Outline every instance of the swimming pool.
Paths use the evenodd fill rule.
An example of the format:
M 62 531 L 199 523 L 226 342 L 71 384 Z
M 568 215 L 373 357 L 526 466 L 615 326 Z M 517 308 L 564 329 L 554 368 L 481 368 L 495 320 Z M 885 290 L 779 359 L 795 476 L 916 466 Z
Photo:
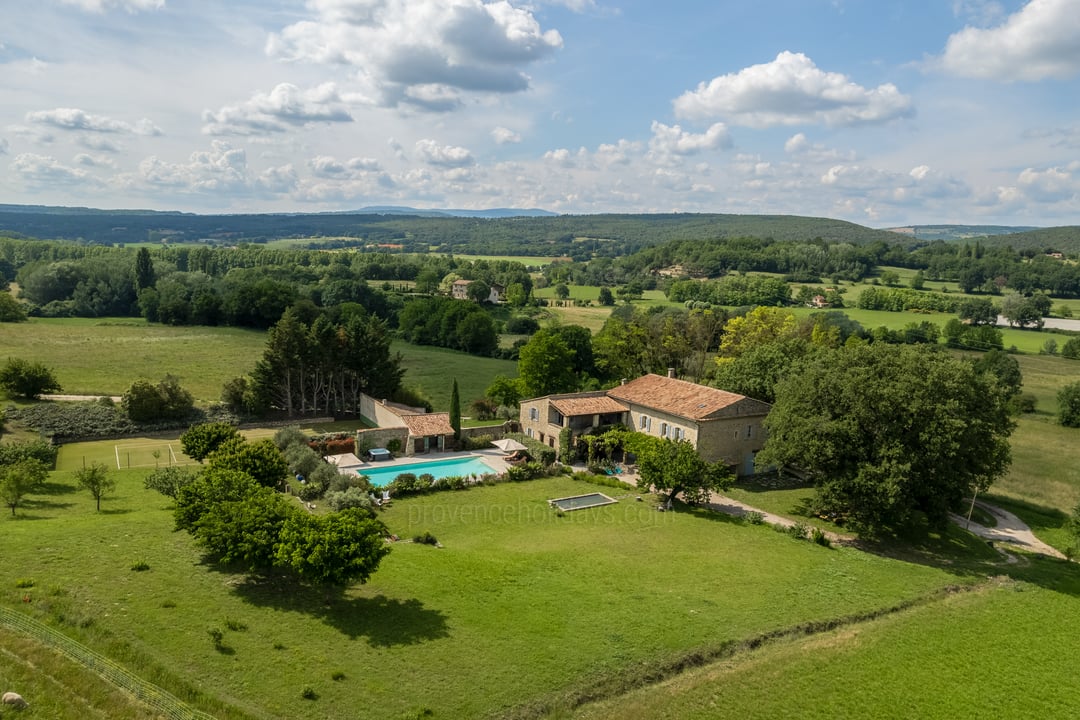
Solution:
M 388 467 L 371 467 L 359 468 L 355 472 L 368 478 L 372 485 L 379 487 L 384 487 L 390 484 L 400 473 L 411 473 L 415 475 L 430 474 L 436 479 L 448 477 L 491 474 L 497 472 L 479 457 L 469 456 L 437 461 L 405 464 Z
M 548 500 L 550 504 L 565 512 L 616 503 L 617 501 L 601 493 L 592 493 L 583 495 Z

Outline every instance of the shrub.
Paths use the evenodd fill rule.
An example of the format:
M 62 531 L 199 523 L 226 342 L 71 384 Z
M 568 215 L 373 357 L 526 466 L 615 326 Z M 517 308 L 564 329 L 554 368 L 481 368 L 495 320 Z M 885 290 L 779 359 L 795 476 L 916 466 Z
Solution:
M 175 500 L 180 489 L 192 483 L 196 478 L 196 474 L 183 468 L 172 466 L 166 466 L 155 470 L 143 480 L 145 489 L 156 491 Z
M 230 630 L 235 632 L 246 631 L 247 629 L 247 625 L 241 621 L 229 618 L 226 618 L 224 622 L 225 626 Z
M 59 391 L 61 387 L 50 368 L 39 362 L 32 362 L 17 358 L 8 358 L 6 364 L 0 368 L 0 385 L 9 395 L 27 398 L 35 398 L 44 393 Z
M 130 569 L 133 571 L 138 572 L 148 571 L 150 569 L 150 565 L 144 561 L 140 560 L 132 564 Z
M 359 487 L 351 487 L 343 491 L 332 491 L 327 493 L 325 498 L 328 505 L 335 511 L 340 511 L 349 508 L 357 507 L 370 509 L 372 505 L 368 492 Z
M 137 422 L 154 421 L 160 419 L 181 419 L 191 414 L 193 408 L 194 400 L 190 392 L 180 386 L 178 377 L 167 375 L 156 385 L 144 379 L 134 381 L 123 396 L 121 404 L 128 417 Z
M 1009 400 L 1009 409 L 1014 414 L 1028 414 L 1036 412 L 1037 398 L 1033 393 L 1022 393 L 1015 396 Z
M 161 603 L 160 607 L 166 609 L 178 607 L 177 606 L 176 602 L 172 600 L 166 600 Z
M 801 540 L 807 539 L 809 531 L 808 526 L 800 522 L 796 522 L 794 525 L 790 526 L 785 531 L 793 538 Z
M 305 686 L 301 692 L 301 698 L 308 700 L 315 700 L 318 696 L 314 689 L 310 686 Z
M 281 428 L 275 432 L 273 439 L 274 445 L 280 450 L 284 452 L 288 447 L 295 445 L 306 445 L 310 440 L 308 436 L 302 432 L 298 426 L 293 425 Z
M 418 535 L 413 538 L 414 543 L 421 544 L 426 544 L 434 546 L 438 546 L 438 542 L 434 535 L 429 532 L 425 532 L 419 535 Z
M 224 634 L 220 629 L 215 627 L 216 628 L 211 628 L 207 631 L 209 636 L 210 637 L 215 648 L 220 648 L 222 645 Z
M 334 681 L 341 681 L 346 678 L 346 674 L 342 671 L 338 670 L 331 674 L 331 679 Z
M 322 494 L 322 489 L 316 483 L 307 483 L 302 485 L 298 495 L 302 501 L 311 501 L 319 498 Z
M 543 468 L 539 463 L 533 462 L 529 462 L 518 465 L 509 467 L 506 473 L 507 480 L 514 482 L 519 482 L 531 480 L 542 476 L 543 472 Z
M 748 511 L 743 516 L 744 521 L 748 524 L 753 525 L 759 525 L 763 524 L 765 518 L 763 513 L 758 511 Z
M 392 453 L 396 453 L 400 452 L 401 448 L 401 443 L 400 439 L 396 438 L 392 438 L 387 442 L 386 449 Z
M 15 582 L 15 587 L 21 589 L 32 588 L 35 584 L 35 580 L 31 578 L 20 578 Z
M 39 440 L 34 441 L 12 442 L 6 442 L 0 445 L 0 465 L 12 465 L 27 460 L 36 460 L 48 468 L 54 468 L 57 455 L 58 448 L 47 441 Z
M 819 528 L 814 527 L 811 532 L 810 539 L 815 544 L 825 547 L 831 547 L 831 543 L 827 535 Z

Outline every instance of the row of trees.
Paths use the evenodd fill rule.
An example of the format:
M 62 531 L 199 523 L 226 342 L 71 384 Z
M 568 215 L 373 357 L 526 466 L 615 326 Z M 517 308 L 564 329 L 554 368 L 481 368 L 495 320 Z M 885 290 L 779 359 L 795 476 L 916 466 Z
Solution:
M 325 315 L 320 315 L 307 324 L 291 308 L 269 331 L 266 347 L 249 378 L 239 378 L 226 385 L 225 398 L 231 405 L 255 412 L 270 409 L 282 411 L 289 416 L 306 413 L 359 413 L 361 393 L 382 398 L 392 396 L 400 386 L 403 373 L 400 356 L 390 351 L 390 336 L 385 322 L 376 317 L 357 313 L 336 324 Z

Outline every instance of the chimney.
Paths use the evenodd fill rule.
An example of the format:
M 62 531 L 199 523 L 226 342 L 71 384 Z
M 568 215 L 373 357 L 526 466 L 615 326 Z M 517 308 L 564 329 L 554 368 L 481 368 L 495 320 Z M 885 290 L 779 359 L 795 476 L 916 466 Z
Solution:
M 675 378 L 675 368 L 673 367 L 669 367 L 667 371 L 667 377 L 670 378 Z

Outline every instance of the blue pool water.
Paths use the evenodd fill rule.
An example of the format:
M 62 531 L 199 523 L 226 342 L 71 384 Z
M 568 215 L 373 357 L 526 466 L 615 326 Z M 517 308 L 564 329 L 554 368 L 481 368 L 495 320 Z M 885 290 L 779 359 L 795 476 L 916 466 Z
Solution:
M 463 457 L 445 460 L 397 465 L 383 468 L 372 466 L 357 469 L 357 473 L 368 478 L 372 485 L 380 488 L 390 484 L 396 476 L 402 473 L 411 473 L 418 476 L 422 474 L 430 474 L 437 480 L 445 477 L 479 475 L 495 473 L 494 469 L 477 457 Z

